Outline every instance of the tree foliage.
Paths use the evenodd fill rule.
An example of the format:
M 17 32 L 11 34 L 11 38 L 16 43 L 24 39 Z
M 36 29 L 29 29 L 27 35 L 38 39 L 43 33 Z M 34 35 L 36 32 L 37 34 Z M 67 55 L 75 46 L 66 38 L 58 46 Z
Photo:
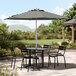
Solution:
M 38 31 L 39 31 L 39 33 L 42 33 L 42 34 L 48 34 L 48 38 L 51 38 L 51 36 L 54 37 L 58 38 L 57 36 L 62 34 L 62 23 L 64 23 L 66 20 L 54 20 L 51 23 L 48 24 L 48 26 L 47 26 L 43 24 L 39 26 Z M 73 4 L 72 7 L 65 11 L 63 15 L 71 19 L 76 18 L 76 3 Z M 65 31 L 67 35 L 66 35 L 66 38 L 68 38 L 71 37 L 71 31 L 70 31 L 70 28 L 68 27 L 65 29 Z M 53 34 L 53 35 L 50 35 L 50 34 Z M 60 36 L 59 38 L 61 38 Z M 42 30 L 40 31 L 40 30 Z M 57 34 L 55 35 L 55 34 Z M 75 31 L 76 31 L 76 30 Z M 69 32 L 68 31 L 69 31 Z M 54 36 L 53 36 L 54 35 Z
M 2 23 L 0 23 L 0 40 L 4 39 L 8 39 L 8 26 L 6 24 Z
M 51 33 L 60 34 L 62 33 L 62 23 L 66 21 L 64 20 L 53 20 L 52 23 L 49 24 L 49 28 L 51 32 Z
M 6 24 L 0 23 L 0 34 L 3 34 L 1 35 L 8 33 L 8 26 Z
M 49 32 L 49 27 L 43 24 L 42 24 L 38 27 L 37 32 L 43 34 L 44 34 L 44 35 L 49 33 L 48 30 Z
M 64 16 L 68 17 L 70 19 L 75 19 L 76 17 L 76 3 L 74 3 L 71 8 L 70 8 L 64 12 Z
M 11 33 L 19 35 L 20 34 L 22 34 L 22 31 L 20 30 L 15 30 L 11 32 Z

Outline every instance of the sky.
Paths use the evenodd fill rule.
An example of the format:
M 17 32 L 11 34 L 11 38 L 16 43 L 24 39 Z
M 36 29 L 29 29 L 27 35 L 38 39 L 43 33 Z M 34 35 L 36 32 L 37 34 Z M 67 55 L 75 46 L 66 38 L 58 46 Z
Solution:
M 35 21 L 31 21 L 21 20 L 15 20 L 17 21 L 13 20 L 15 21 L 11 20 L 3 20 L 6 18 L 12 15 L 23 13 L 28 11 L 29 10 L 37 8 L 43 10 L 53 13 L 60 15 L 62 15 L 64 11 L 72 7 L 73 4 L 76 3 L 76 0 L 0 0 L 0 18 L 2 21 L 8 25 L 17 24 L 25 24 L 23 25 L 27 26 L 31 28 L 35 28 Z M 41 24 L 45 24 L 46 25 L 52 21 L 49 20 L 45 20 L 47 21 L 38 21 L 38 26 Z

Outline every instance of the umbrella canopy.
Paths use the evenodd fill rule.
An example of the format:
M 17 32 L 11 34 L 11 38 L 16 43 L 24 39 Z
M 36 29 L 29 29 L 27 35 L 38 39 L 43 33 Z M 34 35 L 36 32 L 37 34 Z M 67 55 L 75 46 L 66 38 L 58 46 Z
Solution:
M 48 12 L 47 12 L 43 10 L 38 9 L 34 9 L 20 14 L 14 15 L 6 19 L 19 20 L 36 20 L 36 49 L 37 47 L 37 20 L 50 20 L 63 19 L 68 19 L 66 17 L 58 15 Z
M 48 12 L 47 12 L 43 10 L 38 9 L 34 9 L 20 14 L 14 15 L 6 19 L 10 19 L 21 20 L 47 20 L 60 19 L 66 19 L 66 17 L 58 15 Z
M 70 20 L 66 22 L 63 23 L 63 25 L 76 25 L 76 19 L 71 19 L 73 20 Z

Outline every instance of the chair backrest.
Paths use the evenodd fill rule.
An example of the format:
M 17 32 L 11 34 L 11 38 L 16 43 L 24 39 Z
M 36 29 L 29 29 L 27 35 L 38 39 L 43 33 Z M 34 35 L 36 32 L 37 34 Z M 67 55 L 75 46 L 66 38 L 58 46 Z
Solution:
M 11 46 L 10 49 L 13 53 L 14 49 L 13 46 L 12 48 Z
M 43 48 L 51 48 L 51 45 L 45 44 L 44 43 Z
M 10 51 L 11 50 L 13 56 L 15 56 L 14 48 L 12 47 L 10 47 Z
M 62 53 L 60 54 L 64 55 L 66 50 L 66 46 L 59 46 L 58 51 L 58 53 Z
M 43 48 L 51 48 L 51 45 L 45 44 L 44 43 Z M 47 52 L 48 55 L 50 52 L 50 50 L 45 51 Z
M 22 56 L 27 55 L 29 55 L 29 53 L 27 49 L 25 48 L 26 49 L 22 48 L 19 48 L 21 51 Z

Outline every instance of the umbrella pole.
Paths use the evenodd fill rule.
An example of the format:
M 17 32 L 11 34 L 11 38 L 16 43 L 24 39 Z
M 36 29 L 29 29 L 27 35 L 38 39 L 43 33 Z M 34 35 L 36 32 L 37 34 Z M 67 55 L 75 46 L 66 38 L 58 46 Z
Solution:
M 37 19 L 36 21 L 36 49 L 37 47 Z

